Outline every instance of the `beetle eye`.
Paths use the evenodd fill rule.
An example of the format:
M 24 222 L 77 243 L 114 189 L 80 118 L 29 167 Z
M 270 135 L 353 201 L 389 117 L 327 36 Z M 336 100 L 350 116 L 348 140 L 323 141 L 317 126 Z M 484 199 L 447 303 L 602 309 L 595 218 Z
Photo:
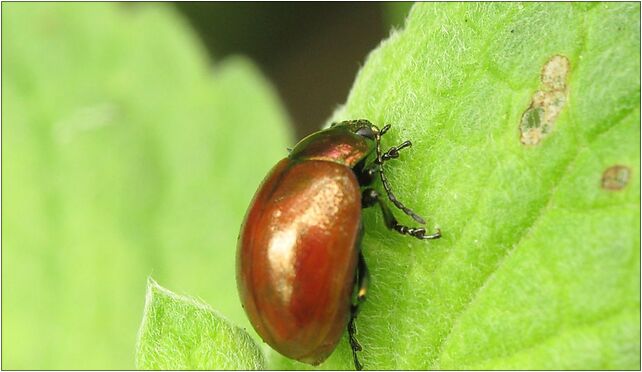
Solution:
M 367 127 L 362 127 L 360 128 L 355 132 L 356 134 L 369 139 L 374 140 L 375 138 L 375 134 L 372 129 L 373 128 L 369 127 L 365 126 Z

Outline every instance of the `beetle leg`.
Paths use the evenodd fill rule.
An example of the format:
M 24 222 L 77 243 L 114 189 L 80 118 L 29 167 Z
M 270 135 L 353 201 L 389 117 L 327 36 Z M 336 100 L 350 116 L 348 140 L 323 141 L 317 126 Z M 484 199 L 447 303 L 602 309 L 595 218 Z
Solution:
M 372 163 L 365 166 L 357 172 L 357 176 L 359 184 L 363 186 L 364 185 L 368 185 L 372 184 L 377 174 L 379 165 L 375 163 Z
M 381 165 L 376 161 L 363 167 L 361 170 L 357 171 L 358 180 L 360 185 L 368 185 L 372 184 Z M 405 141 L 398 146 L 394 146 L 388 149 L 381 157 L 381 164 L 389 160 L 393 159 L 397 159 L 399 156 L 399 151 L 405 148 L 413 146 L 410 141 Z
M 363 190 L 362 195 L 362 208 L 368 208 L 374 205 L 378 202 L 379 202 L 379 195 L 374 189 L 370 188 L 367 188 Z
M 356 275 L 356 281 L 358 288 L 356 298 L 356 304 L 352 304 L 350 318 L 348 325 L 349 342 L 351 347 L 356 371 L 357 370 L 361 370 L 363 367 L 359 361 L 357 355 L 357 351 L 361 351 L 362 349 L 356 338 L 356 330 L 355 321 L 361 305 L 365 300 L 366 296 L 368 279 L 368 271 L 363 254 L 359 251 L 358 267 Z
M 384 162 L 388 160 L 395 159 L 399 157 L 399 151 L 405 148 L 413 146 L 412 145 L 412 143 L 408 140 L 407 140 L 397 146 L 394 146 L 389 149 L 384 153 L 383 153 L 381 158 L 382 162 Z
M 389 208 L 381 199 L 379 193 L 375 190 L 367 187 L 362 194 L 362 207 L 366 208 L 378 203 L 381 209 L 385 223 L 388 228 L 396 231 L 402 234 L 406 234 L 422 240 L 429 239 L 437 239 L 441 237 L 441 233 L 439 229 L 433 234 L 427 235 L 425 228 L 419 227 L 410 227 L 399 224 Z
M 377 133 L 375 138 L 376 144 L 376 158 L 375 163 L 379 165 L 378 171 L 383 185 L 389 200 L 399 209 L 411 217 L 420 224 L 425 224 L 424 219 L 398 200 L 393 193 L 383 170 L 383 162 L 392 158 L 398 157 L 398 150 L 411 146 L 410 141 L 404 141 L 401 145 L 392 148 L 385 153 L 382 154 L 381 149 L 381 136 L 387 132 L 391 125 L 386 125 Z M 425 235 L 425 229 L 423 232 L 419 229 L 413 229 L 411 235 L 417 236 Z M 406 231 L 399 231 L 402 233 L 409 233 Z

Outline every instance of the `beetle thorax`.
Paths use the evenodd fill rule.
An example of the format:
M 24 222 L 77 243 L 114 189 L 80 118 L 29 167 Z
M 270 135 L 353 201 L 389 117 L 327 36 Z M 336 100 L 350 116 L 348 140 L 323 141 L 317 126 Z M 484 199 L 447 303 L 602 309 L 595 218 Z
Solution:
M 315 133 L 305 138 L 296 145 L 289 157 L 293 160 L 323 160 L 335 162 L 345 165 L 352 168 L 375 151 L 375 142 L 353 133 L 341 127 L 337 127 Z

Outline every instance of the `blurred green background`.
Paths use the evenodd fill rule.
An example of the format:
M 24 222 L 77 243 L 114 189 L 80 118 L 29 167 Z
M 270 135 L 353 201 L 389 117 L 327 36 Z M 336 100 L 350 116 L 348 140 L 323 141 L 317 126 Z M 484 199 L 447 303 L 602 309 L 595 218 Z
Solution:
M 288 4 L 24 3 L 2 3 L 3 96 L 2 182 L 2 369 L 130 369 L 134 367 L 134 344 L 143 308 L 146 279 L 150 274 L 168 289 L 202 298 L 237 325 L 251 329 L 238 302 L 234 277 L 235 242 L 245 209 L 263 175 L 296 139 L 320 126 L 346 97 L 355 74 L 368 52 L 387 36 L 391 27 L 401 25 L 410 3 L 325 4 L 297 5 Z

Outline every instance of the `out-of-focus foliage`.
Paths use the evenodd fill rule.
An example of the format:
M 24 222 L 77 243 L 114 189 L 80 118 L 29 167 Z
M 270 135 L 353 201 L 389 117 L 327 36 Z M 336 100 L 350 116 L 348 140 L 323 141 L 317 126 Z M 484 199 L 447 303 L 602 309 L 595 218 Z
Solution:
M 173 290 L 200 297 L 237 325 L 250 328 L 237 297 L 234 268 L 236 239 L 244 211 L 263 176 L 290 145 L 287 120 L 271 88 L 250 63 L 238 57 L 220 62 L 213 69 L 193 34 L 172 7 L 157 4 L 3 3 L 3 36 L 2 251 L 2 368 L 7 369 L 126 369 L 134 368 L 134 345 L 143 310 L 146 278 L 150 274 Z

